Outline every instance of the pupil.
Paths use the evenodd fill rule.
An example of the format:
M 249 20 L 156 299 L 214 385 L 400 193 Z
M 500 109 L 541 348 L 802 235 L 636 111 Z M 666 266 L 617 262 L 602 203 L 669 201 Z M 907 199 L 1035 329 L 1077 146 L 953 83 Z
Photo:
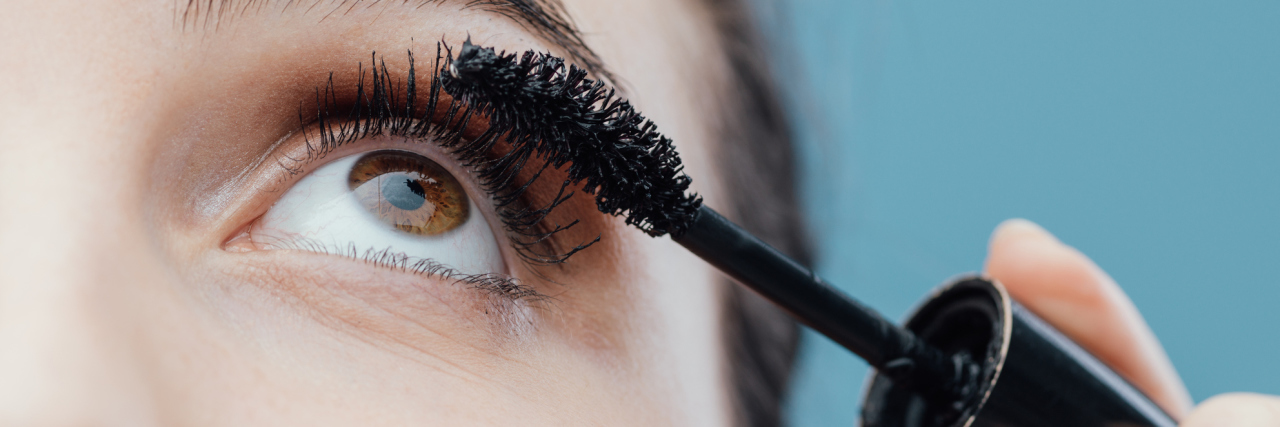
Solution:
M 408 211 L 418 210 L 425 202 L 425 191 L 421 184 L 415 179 L 398 174 L 395 174 L 399 176 L 388 178 L 383 180 L 381 191 L 385 200 L 397 208 Z

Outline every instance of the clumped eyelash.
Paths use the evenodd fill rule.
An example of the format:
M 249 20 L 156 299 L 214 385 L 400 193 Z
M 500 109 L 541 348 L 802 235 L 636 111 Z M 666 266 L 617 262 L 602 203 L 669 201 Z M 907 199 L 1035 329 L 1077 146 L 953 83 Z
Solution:
M 371 66 L 359 65 L 354 102 L 341 103 L 331 73 L 324 87 L 315 89 L 316 115 L 308 119 L 305 108 L 299 107 L 299 122 L 315 124 L 319 131 L 314 139 L 305 131 L 306 156 L 292 165 L 280 164 L 291 174 L 302 173 L 301 165 L 321 159 L 338 147 L 367 138 L 386 135 L 422 140 L 431 139 L 453 155 L 466 167 L 475 171 L 481 186 L 492 199 L 514 250 L 527 264 L 540 265 L 560 264 L 600 240 L 599 236 L 562 251 L 552 237 L 577 225 L 576 219 L 566 224 L 547 224 L 551 212 L 574 195 L 570 179 L 563 181 L 554 197 L 539 206 L 531 206 L 522 198 L 549 167 L 559 167 L 546 160 L 529 178 L 522 180 L 520 175 L 534 153 L 522 145 L 502 155 L 491 156 L 491 150 L 507 133 L 490 126 L 475 138 L 463 138 L 463 132 L 475 120 L 482 120 L 473 110 L 457 99 L 442 100 L 441 62 L 452 55 L 448 47 L 439 42 L 425 100 L 420 97 L 414 56 L 412 50 L 407 51 L 409 65 L 406 79 L 403 83 L 392 75 L 383 59 L 375 52 L 371 54 Z

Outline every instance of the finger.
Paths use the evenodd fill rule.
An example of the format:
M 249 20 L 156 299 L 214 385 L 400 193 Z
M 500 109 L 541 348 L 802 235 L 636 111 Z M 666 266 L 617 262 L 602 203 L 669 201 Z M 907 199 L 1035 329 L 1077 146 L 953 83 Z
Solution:
M 1206 401 L 1194 410 L 1182 423 L 1181 427 L 1280 427 L 1280 398 L 1248 393 L 1234 393 L 1217 396 Z
M 988 274 L 1005 285 L 1013 298 L 1044 319 L 1122 375 L 1177 419 L 1191 408 L 1191 399 L 1163 349 L 1133 304 L 1114 281 L 1088 258 L 1076 250 L 1063 244 L 1046 231 L 1030 221 L 1015 219 L 1004 222 L 996 229 L 991 240 L 986 268 Z

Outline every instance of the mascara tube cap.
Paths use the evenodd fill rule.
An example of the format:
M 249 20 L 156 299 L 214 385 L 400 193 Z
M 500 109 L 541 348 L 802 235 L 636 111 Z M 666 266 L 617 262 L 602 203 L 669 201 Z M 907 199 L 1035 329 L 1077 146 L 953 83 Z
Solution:
M 1155 427 L 1176 427 L 1176 422 L 1148 398 L 1117 374 L 1055 329 L 1010 298 L 1004 287 L 994 280 L 977 276 L 968 276 L 955 279 L 937 289 L 923 301 L 906 322 L 906 327 L 947 353 L 965 352 L 982 364 L 978 394 L 962 403 L 928 401 L 920 395 L 895 384 L 886 377 L 873 373 L 868 380 L 862 406 L 861 425 L 865 427 L 985 426 L 1018 427 L 1146 426 Z

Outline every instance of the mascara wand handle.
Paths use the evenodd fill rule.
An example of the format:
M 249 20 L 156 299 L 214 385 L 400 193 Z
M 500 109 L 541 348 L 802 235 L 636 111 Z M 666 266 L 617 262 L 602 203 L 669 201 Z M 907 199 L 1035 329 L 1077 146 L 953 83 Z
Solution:
M 946 356 L 939 350 L 925 343 L 911 332 L 897 326 L 878 313 L 824 282 L 814 273 L 706 206 L 701 206 L 687 232 L 674 240 L 740 283 L 752 289 L 790 313 L 794 318 L 858 355 L 884 375 L 926 393 L 939 393 L 952 399 L 963 400 L 971 393 L 977 372 L 977 366 L 965 358 Z

